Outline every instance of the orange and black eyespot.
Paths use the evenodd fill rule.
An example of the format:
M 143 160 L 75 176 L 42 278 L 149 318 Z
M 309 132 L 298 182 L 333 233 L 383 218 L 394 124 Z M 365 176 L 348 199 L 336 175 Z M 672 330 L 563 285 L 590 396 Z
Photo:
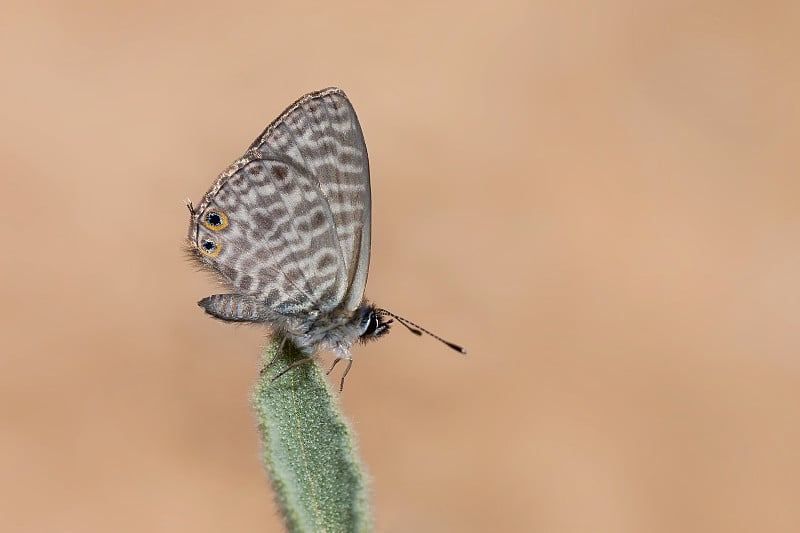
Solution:
M 204 239 L 200 244 L 199 249 L 202 254 L 210 257 L 214 257 L 218 256 L 221 250 L 221 245 L 213 240 L 209 239 Z
M 228 225 L 228 218 L 226 214 L 218 210 L 209 210 L 204 216 L 201 223 L 208 229 L 214 231 L 219 231 L 226 228 Z

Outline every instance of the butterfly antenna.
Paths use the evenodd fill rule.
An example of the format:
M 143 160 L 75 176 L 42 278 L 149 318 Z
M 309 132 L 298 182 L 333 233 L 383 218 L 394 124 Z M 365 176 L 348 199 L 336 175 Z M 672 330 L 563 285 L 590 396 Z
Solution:
M 191 199 L 187 199 L 185 202 L 185 204 L 189 211 L 192 216 L 195 214 L 195 210 L 193 205 Z
M 454 343 L 450 342 L 422 327 L 402 317 L 384 309 L 376 309 L 375 312 L 380 315 L 390 316 L 397 320 L 411 332 L 416 335 L 420 336 L 424 333 L 443 343 L 452 349 L 463 354 L 467 353 L 464 348 Z

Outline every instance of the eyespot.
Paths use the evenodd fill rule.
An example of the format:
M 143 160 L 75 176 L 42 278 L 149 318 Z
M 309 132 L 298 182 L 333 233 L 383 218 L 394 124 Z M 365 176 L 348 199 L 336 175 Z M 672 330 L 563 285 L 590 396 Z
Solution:
M 206 239 L 201 242 L 199 248 L 200 252 L 205 255 L 211 257 L 217 257 L 221 250 L 221 245 L 218 243 L 210 239 Z
M 228 225 L 228 217 L 222 211 L 214 210 L 210 210 L 205 215 L 202 221 L 203 225 L 208 229 L 214 231 L 219 231 L 226 228 Z

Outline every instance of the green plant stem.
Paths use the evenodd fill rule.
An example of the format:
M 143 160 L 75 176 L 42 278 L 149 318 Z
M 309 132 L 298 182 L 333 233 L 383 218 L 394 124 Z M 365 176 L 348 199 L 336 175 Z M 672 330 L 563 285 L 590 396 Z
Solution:
M 263 441 L 264 462 L 276 494 L 276 499 L 289 532 L 363 532 L 372 530 L 364 470 L 360 466 L 352 433 L 338 406 L 338 402 L 317 363 L 311 362 L 297 366 L 273 382 L 273 378 L 293 362 L 303 357 L 288 341 L 275 362 L 264 370 L 256 387 L 253 400 Z M 264 365 L 273 359 L 279 343 L 274 340 L 264 354 Z

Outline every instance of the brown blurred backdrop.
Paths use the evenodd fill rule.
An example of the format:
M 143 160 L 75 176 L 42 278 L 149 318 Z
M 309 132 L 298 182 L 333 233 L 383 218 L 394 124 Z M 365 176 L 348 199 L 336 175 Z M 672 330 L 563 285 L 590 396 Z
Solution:
M 374 203 L 373 254 L 369 298 L 468 347 L 467 358 L 398 329 L 384 341 L 355 349 L 356 363 L 342 398 L 370 472 L 378 532 L 551 531 L 555 532 L 800 531 L 800 246 L 798 3 L 597 2 L 577 7 L 534 2 L 356 4 L 345 2 L 115 2 L 42 2 L 5 2 L 0 19 L 0 164 L 3 238 L 0 381 L 0 519 L 4 531 L 281 531 L 261 464 L 249 400 L 266 331 L 210 321 L 194 304 L 218 288 L 183 259 L 181 248 L 189 218 L 182 201 L 199 198 L 213 180 L 285 106 L 305 92 L 336 84 L 347 90 L 359 114 L 371 155 Z

